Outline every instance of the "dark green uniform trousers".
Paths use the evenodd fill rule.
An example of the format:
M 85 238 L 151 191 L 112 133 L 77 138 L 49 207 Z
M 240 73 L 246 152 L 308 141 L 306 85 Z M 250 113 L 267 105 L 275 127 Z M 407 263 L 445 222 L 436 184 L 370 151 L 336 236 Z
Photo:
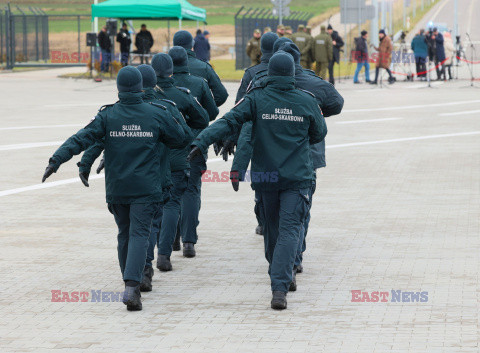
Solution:
M 134 281 L 141 282 L 146 259 L 149 238 L 156 213 L 159 207 L 160 203 L 144 203 L 140 204 L 108 204 L 109 210 L 114 216 L 118 229 L 118 256 L 120 268 L 123 276 L 124 281 Z
M 189 170 L 179 170 L 171 173 L 171 178 L 173 185 L 169 201 L 164 205 L 163 212 L 162 225 L 158 245 L 158 254 L 170 256 L 172 252 L 172 247 L 177 231 L 177 226 L 178 226 L 181 213 L 182 198 L 187 188 L 189 176 Z
M 198 239 L 197 229 L 199 222 L 199 214 L 201 202 L 201 194 L 202 174 L 206 169 L 206 163 L 204 157 L 199 156 L 190 161 L 190 176 L 188 180 L 188 185 L 182 200 L 181 223 L 180 230 L 183 243 L 196 243 Z
M 145 267 L 152 267 L 152 262 L 154 259 L 154 253 L 155 247 L 159 242 L 159 237 L 162 225 L 163 214 L 164 210 L 164 203 L 159 204 L 155 213 L 151 230 L 149 238 L 148 245 Z M 165 191 L 164 193 L 164 198 L 167 196 Z M 169 202 L 166 199 L 165 202 Z
M 260 201 L 265 221 L 264 226 L 264 234 L 265 256 L 269 264 L 269 273 L 271 281 L 271 287 L 272 291 L 279 291 L 287 293 L 292 279 L 292 273 L 295 259 L 297 252 L 301 228 L 304 222 L 308 212 L 310 202 L 309 195 L 309 189 L 294 190 L 259 191 Z
M 312 183 L 312 187 L 310 190 L 309 195 L 310 203 L 307 215 L 301 229 L 298 246 L 297 253 L 295 261 L 295 266 L 299 266 L 302 263 L 303 259 L 303 252 L 305 252 L 306 248 L 306 237 L 308 230 L 310 219 L 310 212 L 312 204 L 313 198 L 316 188 L 316 180 Z

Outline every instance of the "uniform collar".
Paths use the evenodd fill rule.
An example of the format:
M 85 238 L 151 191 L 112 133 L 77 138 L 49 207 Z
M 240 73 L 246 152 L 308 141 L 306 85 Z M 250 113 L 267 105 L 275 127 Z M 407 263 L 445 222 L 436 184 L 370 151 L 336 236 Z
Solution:
M 282 90 L 290 90 L 295 88 L 295 81 L 294 77 L 290 76 L 267 76 L 264 82 L 266 87 L 267 86 L 271 86 Z
M 143 101 L 142 96 L 143 98 L 144 92 L 119 92 L 118 95 L 121 104 L 135 104 L 142 103 Z
M 144 94 L 143 98 L 145 99 L 149 99 L 156 98 L 156 97 L 155 93 L 154 88 L 149 87 L 144 89 Z
M 173 71 L 174 74 L 189 74 L 190 72 L 188 66 L 174 66 Z
M 157 86 L 161 87 L 162 88 L 173 87 L 174 83 L 174 82 L 173 78 L 169 77 L 158 77 L 157 75 Z
M 273 55 L 273 53 L 263 53 L 261 57 L 261 62 L 264 63 L 268 63 L 270 59 Z
M 295 64 L 295 75 L 297 75 L 303 73 L 303 70 L 300 64 Z
M 196 54 L 190 49 L 186 50 L 188 56 L 190 56 L 194 58 L 196 58 Z

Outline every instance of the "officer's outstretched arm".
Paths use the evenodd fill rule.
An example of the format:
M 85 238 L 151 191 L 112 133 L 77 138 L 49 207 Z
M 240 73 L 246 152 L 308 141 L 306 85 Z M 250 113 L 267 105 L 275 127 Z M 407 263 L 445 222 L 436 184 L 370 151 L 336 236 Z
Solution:
M 207 72 L 208 76 L 207 81 L 208 81 L 208 85 L 214 97 L 214 100 L 218 108 L 225 103 L 228 97 L 228 93 L 226 89 L 221 82 L 218 76 L 211 66 L 207 65 Z
M 105 136 L 105 125 L 103 111 L 98 113 L 96 117 L 84 128 L 79 131 L 64 142 L 57 150 L 49 160 L 49 164 L 46 169 L 42 181 L 43 182 L 53 173 L 57 171 L 61 164 L 65 163 L 75 155 L 77 155 Z
M 215 120 L 219 113 L 219 110 L 215 103 L 213 95 L 209 88 L 207 83 L 205 82 L 204 81 L 203 88 L 203 94 L 200 102 L 202 106 L 207 112 L 209 117 L 209 121 L 211 121 Z
M 248 94 L 245 98 L 238 102 L 234 108 L 223 117 L 212 124 L 198 135 L 192 144 L 193 146 L 197 146 L 202 152 L 206 152 L 209 145 L 210 145 L 217 141 L 221 141 L 226 135 L 237 133 L 238 131 L 245 122 L 252 120 L 252 115 L 254 111 L 254 102 Z
M 309 128 L 309 132 L 310 144 L 315 144 L 320 142 L 324 139 L 327 134 L 327 128 L 325 120 L 319 107 L 315 102 L 311 106 L 311 119 Z
M 188 95 L 188 101 L 189 101 L 187 109 L 187 114 L 189 118 L 188 122 L 188 126 L 195 129 L 202 129 L 206 128 L 209 124 L 209 116 L 207 111 L 201 105 L 192 95 Z
M 253 146 L 251 142 L 252 122 L 246 122 L 242 127 L 239 138 L 238 137 L 237 147 L 232 164 L 231 171 L 243 171 L 247 170 L 252 154 L 253 150 Z
M 344 103 L 344 99 L 332 84 L 319 78 L 315 81 L 315 85 L 309 89 L 315 96 L 319 105 L 322 110 L 324 117 L 327 117 L 339 114 L 343 108 Z
M 94 162 L 101 154 L 104 149 L 104 139 L 101 140 L 96 142 L 95 143 L 95 144 L 86 149 L 82 157 L 80 162 L 77 164 L 79 167 L 79 172 L 81 173 L 85 173 L 89 174 L 91 170 L 91 168 Z

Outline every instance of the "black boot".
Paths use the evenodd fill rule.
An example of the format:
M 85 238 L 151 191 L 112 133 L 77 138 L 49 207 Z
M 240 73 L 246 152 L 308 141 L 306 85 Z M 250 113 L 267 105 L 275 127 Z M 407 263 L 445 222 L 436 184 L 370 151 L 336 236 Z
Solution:
M 196 256 L 196 254 L 193 243 L 184 243 L 183 246 L 183 256 L 188 258 L 192 258 Z
M 170 257 L 169 257 L 165 255 L 158 255 L 157 263 L 157 267 L 159 270 L 163 272 L 172 271 L 172 266 L 170 261 Z
M 181 249 L 180 240 L 180 236 L 177 232 L 177 234 L 174 241 L 172 248 L 173 251 L 180 251 Z
M 290 291 L 292 292 L 297 290 L 296 277 L 296 270 L 295 267 L 292 273 L 292 282 L 290 283 L 289 290 Z
M 125 305 L 127 306 L 127 310 L 132 311 L 138 311 L 142 310 L 142 306 L 140 289 L 140 285 L 139 284 L 135 286 L 125 286 L 125 290 L 124 295 L 122 300 Z
M 271 308 L 274 309 L 279 310 L 283 310 L 287 308 L 287 306 L 286 293 L 279 291 L 273 291 L 272 294 Z
M 263 235 L 263 227 L 260 225 L 258 225 L 255 230 L 256 234 L 261 235 Z
M 296 270 L 296 273 L 302 273 L 303 271 L 303 265 L 301 264 L 297 266 L 294 266 L 294 270 Z
M 140 291 L 145 292 L 153 291 L 152 290 L 152 279 L 154 272 L 152 267 L 145 267 L 143 273 L 143 277 L 142 281 L 140 285 Z

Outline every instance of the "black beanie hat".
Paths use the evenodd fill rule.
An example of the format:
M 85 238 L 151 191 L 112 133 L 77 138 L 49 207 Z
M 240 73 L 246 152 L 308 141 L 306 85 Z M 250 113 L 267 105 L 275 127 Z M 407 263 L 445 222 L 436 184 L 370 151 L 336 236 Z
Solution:
M 150 65 L 142 64 L 137 67 L 137 68 L 140 72 L 142 76 L 143 84 L 143 88 L 148 88 L 155 87 L 157 80 L 156 75 L 154 70 Z
M 156 76 L 163 77 L 168 77 L 172 75 L 173 73 L 173 63 L 171 58 L 168 54 L 164 53 L 158 53 L 153 56 L 152 61 L 152 66 L 155 72 Z
M 168 53 L 171 58 L 172 58 L 173 64 L 175 66 L 187 66 L 188 64 L 188 58 L 186 50 L 183 47 L 179 46 L 175 46 L 170 49 Z
M 294 76 L 294 64 L 293 57 L 289 54 L 284 52 L 280 52 L 273 55 L 270 60 L 268 66 L 268 76 Z
M 273 47 L 273 51 L 274 53 L 278 51 L 283 44 L 287 42 L 292 43 L 294 42 L 290 39 L 286 37 L 282 37 L 278 39 L 277 39 L 274 44 Z
M 142 85 L 142 76 L 139 70 L 131 66 L 124 67 L 118 72 L 116 81 L 117 83 L 117 87 L 119 92 L 138 92 L 142 91 L 143 86 Z
M 384 29 L 380 29 L 379 32 L 379 34 L 384 34 L 385 36 L 385 30 Z
M 293 59 L 295 64 L 300 64 L 300 55 L 301 57 L 300 51 L 296 44 L 287 42 L 281 46 L 279 50 L 283 50 L 283 51 L 292 55 Z
M 192 35 L 187 31 L 183 30 L 176 32 L 173 38 L 173 45 L 176 46 L 180 46 L 188 50 L 191 50 L 194 44 Z
M 329 24 L 327 28 L 327 30 L 333 29 L 333 27 Z
M 273 53 L 273 47 L 275 42 L 278 38 L 277 34 L 272 32 L 268 32 L 263 35 L 262 36 L 260 41 L 262 54 L 268 54 Z

